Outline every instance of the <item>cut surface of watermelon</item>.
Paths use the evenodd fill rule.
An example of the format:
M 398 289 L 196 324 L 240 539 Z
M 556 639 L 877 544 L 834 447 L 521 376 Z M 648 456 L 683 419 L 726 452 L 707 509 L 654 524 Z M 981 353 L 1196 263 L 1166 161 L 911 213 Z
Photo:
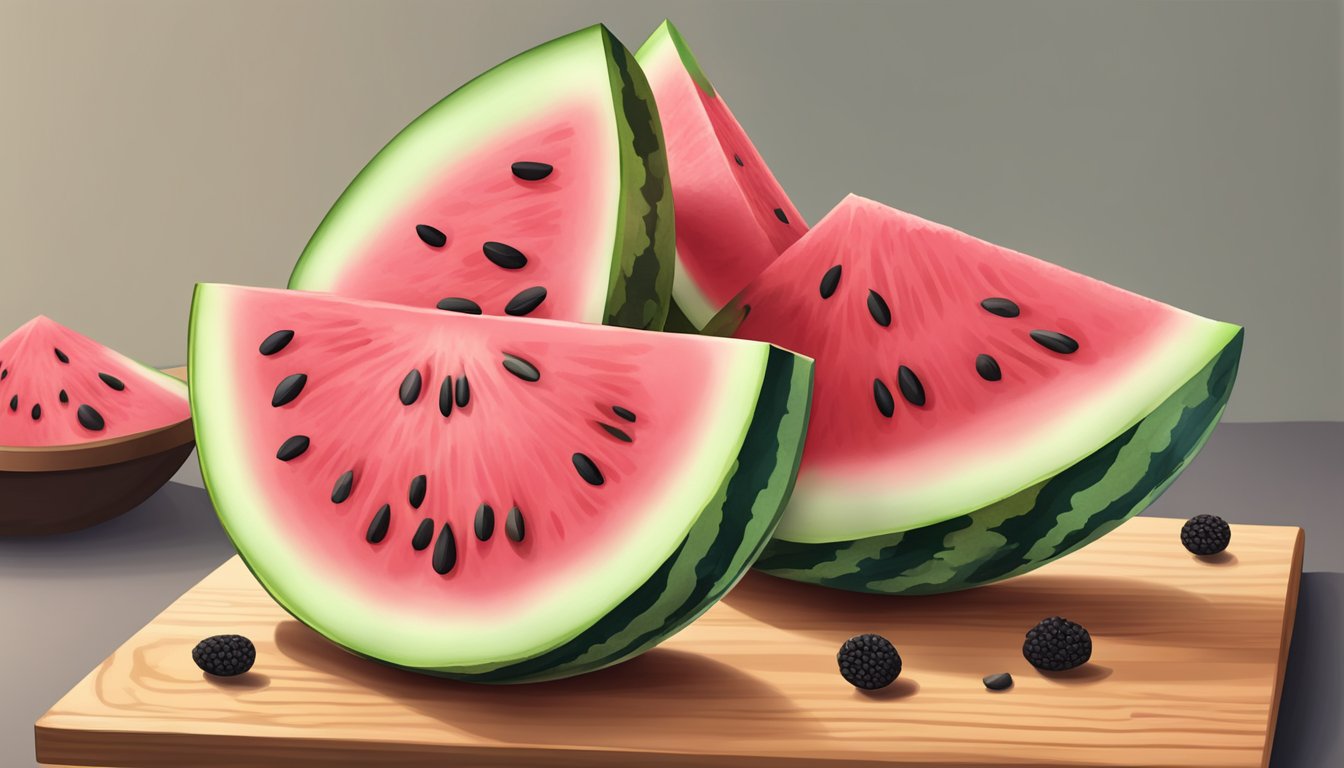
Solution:
M 770 537 L 797 472 L 810 393 L 811 361 L 764 344 L 540 321 L 458 315 L 308 293 L 201 284 L 193 304 L 190 370 L 203 475 L 225 528 L 253 572 L 283 607 L 340 646 L 400 667 L 482 682 L 514 682 L 567 676 L 608 665 L 647 649 L 695 618 L 736 582 Z
M 406 127 L 362 171 L 328 213 L 293 270 L 289 287 L 461 312 L 518 315 L 660 329 L 666 316 L 672 283 L 673 214 L 661 128 L 649 87 L 632 54 L 603 26 L 577 31 L 509 59 L 453 92 Z
M 807 230 L 807 224 L 774 177 L 761 156 L 720 95 L 715 91 L 680 32 L 666 20 L 641 47 L 637 55 L 656 97 L 666 140 L 676 212 L 676 273 L 672 292 L 678 309 L 696 329 L 702 328 L 729 300 Z
M 1241 328 L 1208 320 L 859 197 L 851 195 L 751 284 L 712 324 L 712 330 L 779 344 L 817 359 L 815 401 L 798 488 L 762 564 L 782 575 L 872 591 L 934 591 L 990 581 L 1042 563 L 1090 540 L 1142 508 L 1179 473 L 1216 423 L 1231 388 L 1241 347 Z M 1037 498 L 1052 479 L 1064 478 L 1050 488 L 1048 505 Z M 903 565 L 890 573 L 898 548 Z

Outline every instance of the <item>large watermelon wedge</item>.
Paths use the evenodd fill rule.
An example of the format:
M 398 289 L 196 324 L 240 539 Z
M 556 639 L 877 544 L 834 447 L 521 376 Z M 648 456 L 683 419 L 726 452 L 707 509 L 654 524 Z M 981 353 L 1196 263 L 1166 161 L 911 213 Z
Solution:
M 649 86 L 632 54 L 600 24 L 562 37 L 511 58 L 453 92 L 406 127 L 364 168 L 325 217 L 295 267 L 288 286 L 462 312 L 521 315 L 661 330 L 665 319 L 672 285 L 673 213 L 661 129 Z
M 673 286 L 674 316 L 668 329 L 685 330 L 699 329 L 786 248 L 808 230 L 806 224 L 719 93 L 715 90 L 679 31 L 666 20 L 636 53 L 658 102 L 666 142 L 676 211 L 676 273 Z
M 348 650 L 405 668 L 479 682 L 517 682 L 569 676 L 608 665 L 648 649 L 693 620 L 728 590 L 752 563 L 774 529 L 797 472 L 810 397 L 811 361 L 765 344 L 552 322 L 455 315 L 311 293 L 201 285 L 192 309 L 190 371 L 202 473 L 224 527 L 261 584 L 292 614 Z
M 1146 507 L 1182 471 L 1216 425 L 1232 388 L 1242 345 L 1241 328 L 1196 316 L 859 197 L 850 196 L 760 276 L 714 323 L 715 329 L 779 344 L 817 359 L 816 396 L 797 492 L 759 566 L 775 575 L 852 590 L 892 593 L 931 593 L 966 588 L 1022 573 L 1087 544 Z

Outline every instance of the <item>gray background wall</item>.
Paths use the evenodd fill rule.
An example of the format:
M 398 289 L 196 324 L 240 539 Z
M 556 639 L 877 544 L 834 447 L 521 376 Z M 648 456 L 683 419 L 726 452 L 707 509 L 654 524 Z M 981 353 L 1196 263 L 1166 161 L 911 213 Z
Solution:
M 802 211 L 813 222 L 848 191 L 861 193 L 1206 315 L 1249 327 L 1243 373 L 1228 416 L 1235 420 L 1344 419 L 1344 145 L 1341 134 L 1344 23 L 1339 0 L 928 0 L 920 2 L 422 2 L 0 0 L 0 331 L 42 312 L 150 363 L 181 362 L 191 285 L 202 279 L 278 286 L 328 206 L 368 158 L 418 112 L 484 68 L 546 39 L 601 19 L 633 49 L 664 15 L 671 15 Z

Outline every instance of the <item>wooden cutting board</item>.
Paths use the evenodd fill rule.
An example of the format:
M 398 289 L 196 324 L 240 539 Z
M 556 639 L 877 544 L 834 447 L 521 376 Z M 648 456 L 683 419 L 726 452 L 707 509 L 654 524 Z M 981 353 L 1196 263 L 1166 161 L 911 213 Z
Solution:
M 934 597 L 890 598 L 834 592 L 752 573 L 719 605 L 663 646 L 633 661 L 580 678 L 526 686 L 486 687 L 422 677 L 356 658 L 330 645 L 276 607 L 235 557 L 182 597 L 91 673 L 36 723 L 37 756 L 43 763 L 126 767 L 337 766 L 558 766 L 775 768 L 779 766 L 1202 766 L 1231 768 L 1267 765 L 1298 589 L 1304 537 L 1296 527 L 1235 526 L 1231 549 L 1222 557 L 1202 562 L 1181 549 L 1178 520 L 1138 518 L 1080 552 L 1012 581 L 962 593 Z M 1076 671 L 1049 676 L 1031 670 L 1020 654 L 1023 635 L 1036 621 L 1058 613 L 1088 626 L 1094 639 L 1094 661 Z M 906 669 L 893 687 L 871 695 L 854 690 L 839 677 L 834 654 L 846 637 L 877 631 L 895 641 Z M 232 680 L 207 680 L 193 665 L 189 651 L 205 635 L 237 632 L 253 638 L 260 654 L 252 674 Z M 986 691 L 980 677 L 1003 670 L 1013 673 L 1016 686 L 1005 692 Z

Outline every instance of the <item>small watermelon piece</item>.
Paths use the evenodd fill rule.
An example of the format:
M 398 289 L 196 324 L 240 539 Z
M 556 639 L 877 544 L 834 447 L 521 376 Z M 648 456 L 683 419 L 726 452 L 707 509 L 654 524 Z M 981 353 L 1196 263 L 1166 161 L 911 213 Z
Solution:
M 683 38 L 671 21 L 665 21 L 636 53 L 657 99 L 666 142 L 676 213 L 676 272 L 673 288 L 675 311 L 685 318 L 678 330 L 699 329 L 781 253 L 807 231 L 806 224 L 719 93 L 715 90 Z
M 505 314 L 661 329 L 667 313 L 673 276 L 673 210 L 660 123 L 649 86 L 632 54 L 600 24 L 562 37 L 509 59 L 453 92 L 406 127 L 363 169 L 325 217 L 294 268 L 289 287 L 468 313 Z
M 811 361 L 765 344 L 547 321 L 465 316 L 311 293 L 199 285 L 191 317 L 191 383 L 203 475 L 224 527 L 261 584 L 292 614 L 334 642 L 358 654 L 417 671 L 480 682 L 520 682 L 568 676 L 609 665 L 648 649 L 692 621 L 736 583 L 770 537 L 797 472 L 810 397 Z
M 942 592 L 988 583 L 1032 569 L 1092 541 L 1150 504 L 1185 467 L 1218 421 L 1233 385 L 1243 339 L 1239 326 L 1208 320 L 862 198 L 850 196 L 769 268 L 712 324 L 716 330 L 775 343 L 817 358 L 816 396 L 797 492 L 759 566 L 774 575 L 854 590 L 893 593 Z
M 44 316 L 38 316 L 0 341 L 0 535 L 45 534 L 71 531 L 101 522 L 137 506 L 168 481 L 191 452 L 193 439 L 186 385 L 182 381 L 140 364 Z

